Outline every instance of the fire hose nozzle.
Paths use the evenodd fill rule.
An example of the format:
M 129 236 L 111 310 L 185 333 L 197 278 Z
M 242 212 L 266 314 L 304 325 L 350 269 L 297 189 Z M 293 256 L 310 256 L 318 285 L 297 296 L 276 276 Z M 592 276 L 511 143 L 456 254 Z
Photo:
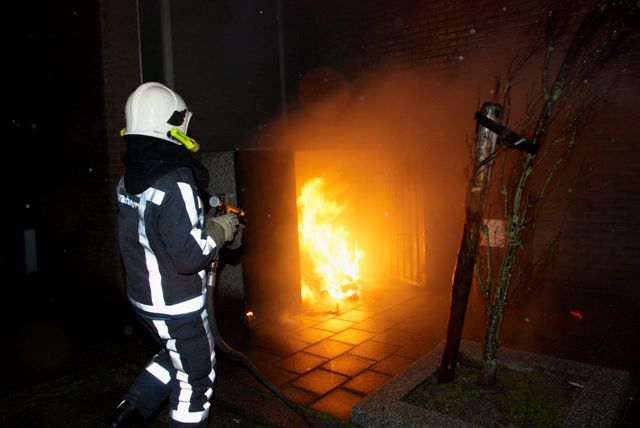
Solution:
M 245 212 L 241 208 L 237 207 L 232 204 L 228 195 L 224 194 L 220 194 L 213 196 L 209 199 L 209 205 L 217 210 L 218 215 L 223 215 L 229 213 L 235 213 L 239 218 L 243 218 L 245 216 Z
M 244 217 L 245 214 L 243 210 L 237 207 L 229 206 L 227 206 L 227 213 L 231 212 L 237 214 L 240 218 Z

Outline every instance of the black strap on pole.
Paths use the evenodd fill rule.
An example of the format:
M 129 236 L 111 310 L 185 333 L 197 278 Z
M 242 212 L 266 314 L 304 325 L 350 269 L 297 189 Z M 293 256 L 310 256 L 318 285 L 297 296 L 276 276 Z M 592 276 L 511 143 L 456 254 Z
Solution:
M 493 120 L 481 112 L 479 111 L 475 113 L 475 117 L 478 123 L 498 135 L 503 143 L 506 143 L 507 147 L 525 151 L 533 154 L 537 153 L 539 149 L 539 145 L 521 136 L 512 130 Z

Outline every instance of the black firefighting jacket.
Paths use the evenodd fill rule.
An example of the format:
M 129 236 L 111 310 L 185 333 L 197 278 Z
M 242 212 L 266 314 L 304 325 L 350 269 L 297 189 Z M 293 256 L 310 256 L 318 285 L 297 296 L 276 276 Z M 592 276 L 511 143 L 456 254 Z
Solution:
M 127 288 L 129 300 L 137 310 L 150 315 L 157 314 L 161 316 L 186 314 L 201 309 L 205 304 L 206 268 L 218 254 L 218 249 L 213 239 L 203 232 L 204 214 L 202 202 L 195 185 L 191 168 L 181 167 L 168 172 L 157 179 L 140 194 L 128 194 L 122 178 L 117 186 L 119 245 L 127 276 Z

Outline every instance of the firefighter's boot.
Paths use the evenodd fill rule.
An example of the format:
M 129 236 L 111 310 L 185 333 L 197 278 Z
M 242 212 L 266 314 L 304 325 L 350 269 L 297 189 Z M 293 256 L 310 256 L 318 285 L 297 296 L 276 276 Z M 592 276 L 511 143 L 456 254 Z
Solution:
M 143 426 L 144 419 L 138 410 L 133 404 L 127 401 L 122 401 L 116 409 L 105 425 L 105 428 L 138 428 Z

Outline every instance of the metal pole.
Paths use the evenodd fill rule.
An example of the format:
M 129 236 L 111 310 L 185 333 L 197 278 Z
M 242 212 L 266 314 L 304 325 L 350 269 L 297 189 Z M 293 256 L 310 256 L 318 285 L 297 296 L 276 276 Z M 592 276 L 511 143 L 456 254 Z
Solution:
M 140 10 L 139 0 L 136 0 L 136 12 L 137 26 L 138 48 L 139 74 L 140 83 L 144 83 L 143 72 L 142 49 L 141 27 Z
M 286 64 L 284 32 L 284 15 L 283 11 L 282 0 L 276 0 L 277 6 L 277 17 L 278 39 L 278 47 L 280 87 L 281 106 L 283 118 L 283 126 L 286 131 L 288 125 L 287 106 L 286 74 Z
M 468 186 L 466 215 L 464 228 L 455 269 L 452 286 L 452 299 L 445 347 L 438 376 L 438 383 L 445 383 L 453 381 L 455 377 L 455 371 L 467 305 L 473 277 L 476 252 L 479 241 L 483 214 L 487 199 L 492 161 L 486 161 L 494 154 L 497 135 L 478 123 L 477 127 L 474 166 L 474 171 Z M 483 104 L 481 111 L 486 116 L 497 122 L 501 120 L 502 109 L 500 105 L 488 102 Z
M 169 0 L 160 0 L 161 29 L 162 37 L 163 68 L 164 82 L 168 87 L 174 89 L 174 72 L 172 48 L 172 43 L 171 20 Z

